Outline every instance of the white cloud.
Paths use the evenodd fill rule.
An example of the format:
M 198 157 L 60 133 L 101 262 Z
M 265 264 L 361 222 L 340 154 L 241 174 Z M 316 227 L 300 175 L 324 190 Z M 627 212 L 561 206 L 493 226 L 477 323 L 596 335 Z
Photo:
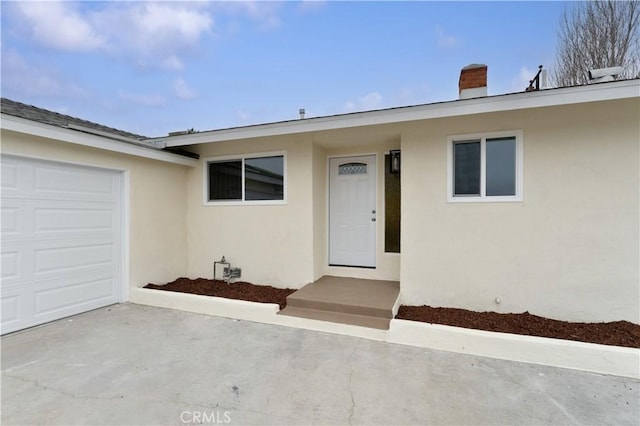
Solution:
M 134 103 L 139 104 L 150 107 L 160 107 L 166 105 L 166 100 L 160 95 L 150 94 L 152 95 L 138 94 L 130 93 L 123 90 L 118 91 L 118 96 L 122 99 Z
M 183 69 L 184 69 L 184 63 L 175 55 L 169 55 L 168 57 L 164 58 L 164 59 L 161 63 L 162 68 L 165 68 L 170 70 L 179 71 Z
M 206 9 L 207 3 L 198 2 L 182 3 L 146 2 L 113 2 L 99 10 L 87 8 L 82 10 L 70 2 L 51 1 L 53 2 L 20 2 L 15 9 L 27 28 L 33 40 L 44 46 L 60 50 L 80 52 L 93 51 L 100 51 L 127 58 L 137 65 L 145 67 L 156 67 L 178 70 L 183 68 L 183 57 L 196 49 L 204 35 L 212 30 L 214 22 L 210 12 Z
M 356 99 L 357 100 L 351 100 L 346 102 L 343 109 L 348 112 L 359 111 L 363 111 L 377 109 L 381 107 L 382 103 L 382 95 L 377 92 L 372 92 L 365 95 Z
M 272 29 L 280 26 L 281 22 L 278 13 L 283 3 L 274 1 L 231 1 L 229 2 L 215 2 L 211 5 L 216 9 L 231 14 L 247 16 L 253 21 L 258 23 L 260 28 L 264 30 Z
M 439 47 L 444 48 L 450 48 L 455 47 L 459 44 L 459 40 L 456 37 L 446 34 L 442 26 L 436 26 L 437 38 L 437 43 Z
M 255 27 L 266 30 L 281 26 L 280 13 L 284 3 L 275 1 L 187 2 L 143 1 L 127 2 L 95 2 L 85 1 L 73 2 L 56 0 L 35 2 L 9 2 L 5 10 L 16 33 L 28 34 L 30 39 L 46 48 L 70 52 L 97 52 L 125 60 L 140 68 L 160 68 L 175 71 L 183 71 L 188 58 L 198 53 L 206 37 L 219 30 L 213 15 L 232 20 L 224 24 L 225 28 L 236 28 L 248 20 Z M 317 9 L 323 5 L 322 0 L 301 3 L 300 9 Z
M 174 80 L 173 84 L 173 88 L 176 96 L 180 99 L 186 100 L 195 98 L 197 95 L 196 91 L 187 84 L 182 77 Z
M 200 3 L 115 3 L 108 8 L 94 15 L 93 20 L 94 25 L 103 34 L 107 34 L 110 42 L 109 50 L 116 55 L 123 55 L 141 67 L 159 67 L 174 70 L 184 69 L 183 57 L 192 52 L 199 46 L 201 38 L 213 28 L 213 19 Z
M 66 76 L 56 71 L 41 64 L 33 64 L 26 61 L 18 52 L 8 49 L 2 49 L 2 55 L 1 80 L 3 96 L 50 96 L 70 98 L 81 98 L 87 96 L 87 91 L 71 80 Z
M 76 9 L 73 3 L 56 1 L 38 2 L 30 2 L 26 1 L 16 3 L 17 9 L 29 27 L 33 39 L 45 46 L 67 51 L 90 51 L 104 47 L 106 42 L 104 38 L 98 34 L 86 19 Z

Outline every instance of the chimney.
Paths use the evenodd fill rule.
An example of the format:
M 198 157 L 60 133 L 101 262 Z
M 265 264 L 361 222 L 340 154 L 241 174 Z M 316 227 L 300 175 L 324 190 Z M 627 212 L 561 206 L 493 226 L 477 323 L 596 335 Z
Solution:
M 459 80 L 459 99 L 467 99 L 487 96 L 487 66 L 483 64 L 470 64 L 462 69 Z

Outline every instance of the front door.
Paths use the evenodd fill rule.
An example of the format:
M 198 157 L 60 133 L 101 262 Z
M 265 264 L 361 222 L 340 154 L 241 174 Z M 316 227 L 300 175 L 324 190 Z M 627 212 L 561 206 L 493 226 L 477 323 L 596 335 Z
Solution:
M 349 266 L 374 268 L 376 264 L 376 156 L 372 155 L 351 157 L 331 158 L 329 162 L 329 263 L 332 266 Z

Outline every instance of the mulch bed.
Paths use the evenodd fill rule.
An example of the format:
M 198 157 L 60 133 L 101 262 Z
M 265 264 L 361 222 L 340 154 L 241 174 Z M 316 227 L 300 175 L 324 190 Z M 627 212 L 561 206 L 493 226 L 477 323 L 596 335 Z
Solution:
M 640 326 L 626 321 L 603 323 L 574 323 L 546 318 L 530 314 L 526 312 L 520 314 L 488 312 L 477 312 L 454 308 L 437 308 L 426 306 L 410 306 L 402 305 L 396 318 L 401 319 L 490 331 L 552 338 L 626 347 L 640 348 Z M 180 278 L 172 282 L 164 285 L 148 284 L 145 288 L 227 298 L 264 303 L 277 303 L 282 310 L 286 305 L 286 297 L 296 291 L 295 289 L 283 289 L 242 282 L 227 283 L 223 281 L 200 278 L 196 279 Z
M 294 289 L 282 289 L 269 286 L 261 286 L 239 281 L 235 281 L 229 284 L 223 281 L 200 278 L 196 279 L 183 278 L 179 278 L 172 282 L 164 285 L 147 284 L 144 288 L 212 296 L 263 303 L 277 303 L 282 310 L 286 304 L 286 297 L 297 290 Z
M 625 321 L 620 321 L 604 323 L 575 323 L 545 318 L 525 312 L 520 314 L 488 312 L 477 312 L 454 308 L 436 308 L 428 306 L 409 306 L 401 305 L 396 318 L 401 319 L 498 332 L 562 339 L 609 345 L 640 348 L 640 325 Z

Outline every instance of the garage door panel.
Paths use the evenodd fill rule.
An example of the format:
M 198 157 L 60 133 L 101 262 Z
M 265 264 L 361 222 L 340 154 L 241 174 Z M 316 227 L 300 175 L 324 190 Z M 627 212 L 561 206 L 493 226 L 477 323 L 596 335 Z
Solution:
M 0 254 L 1 262 L 1 268 L 2 266 L 1 276 L 3 280 L 5 279 L 16 278 L 19 276 L 20 268 L 20 251 L 7 251 Z
M 54 240 L 28 239 L 24 241 L 3 242 L 3 250 L 1 254 L 3 288 L 18 285 L 25 282 L 34 282 L 38 280 L 59 279 L 75 275 L 91 273 L 102 274 L 106 272 L 113 273 L 119 269 L 119 261 L 120 245 L 112 239 L 97 235 L 92 239 L 78 239 Z
M 9 192 L 18 190 L 18 178 L 19 166 L 10 162 L 5 163 L 3 160 L 1 177 L 2 176 L 1 186 L 2 190 Z
M 106 232 L 110 237 L 115 238 L 114 233 L 119 226 L 119 213 L 117 209 L 117 203 L 111 202 L 91 202 L 67 200 L 38 200 L 3 197 L 2 214 L 2 229 L 3 237 L 11 237 L 19 234 L 20 238 L 39 236 L 45 237 L 51 232 L 64 233 L 67 238 L 91 232 Z
M 114 248 L 113 244 L 95 244 L 93 245 L 81 245 L 43 249 L 36 249 L 34 253 L 34 270 L 36 276 L 44 273 L 59 272 L 68 272 L 100 266 L 111 266 L 114 261 Z
M 121 294 L 122 278 L 121 274 L 122 244 L 121 204 L 122 184 L 120 172 L 2 155 L 2 243 L 1 258 L 2 334 L 118 302 Z
M 89 174 L 85 169 L 81 168 L 76 169 L 53 167 L 45 164 L 35 167 L 34 196 L 54 196 L 60 199 L 86 199 L 113 200 L 116 196 L 113 179 L 113 174 L 109 172 L 102 172 L 98 170 L 93 170 Z
M 1 302 L 1 320 L 3 325 L 12 323 L 18 321 L 19 315 L 19 303 L 20 299 L 19 296 L 10 296 L 8 297 L 2 297 Z
M 36 207 L 34 210 L 34 233 L 53 232 L 66 232 L 107 231 L 112 232 L 116 224 L 115 217 L 115 213 L 110 205 L 102 208 L 58 207 Z
M 114 296 L 114 288 L 115 284 L 113 279 L 109 278 L 100 280 L 92 280 L 71 284 L 66 283 L 55 288 L 41 289 L 34 292 L 35 298 L 35 317 L 47 315 L 57 311 L 74 309 L 87 304 L 105 302 L 105 304 L 118 302 Z
M 15 234 L 19 232 L 20 212 L 20 208 L 16 207 L 4 206 L 4 205 L 0 208 L 1 212 L 1 228 L 3 236 L 11 234 Z

